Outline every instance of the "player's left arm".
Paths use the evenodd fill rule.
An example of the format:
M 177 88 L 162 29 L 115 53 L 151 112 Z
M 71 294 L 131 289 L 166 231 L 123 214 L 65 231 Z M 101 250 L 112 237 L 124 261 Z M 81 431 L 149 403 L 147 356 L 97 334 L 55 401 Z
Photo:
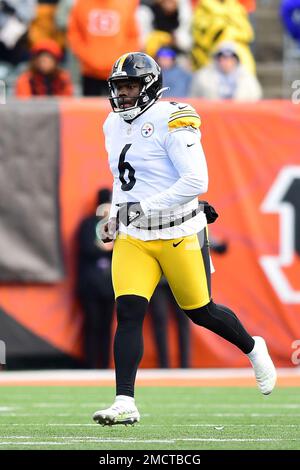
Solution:
M 141 206 L 144 212 L 167 209 L 171 207 L 189 202 L 199 195 L 206 192 L 208 188 L 208 174 L 206 160 L 200 139 L 201 135 L 199 130 L 200 122 L 200 118 L 195 119 L 197 115 L 194 111 L 195 115 L 191 117 L 187 116 L 176 120 L 171 127 L 169 124 L 169 131 L 165 141 L 165 147 L 171 161 L 179 175 L 178 179 L 171 187 L 164 191 L 141 202 Z

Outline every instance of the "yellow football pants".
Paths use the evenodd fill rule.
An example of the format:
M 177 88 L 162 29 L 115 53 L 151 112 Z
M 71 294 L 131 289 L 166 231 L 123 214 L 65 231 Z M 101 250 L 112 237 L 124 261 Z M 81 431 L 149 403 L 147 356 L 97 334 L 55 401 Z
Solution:
M 176 239 L 144 241 L 122 234 L 118 235 L 114 245 L 112 263 L 112 278 L 116 298 L 123 295 L 135 295 L 145 297 L 149 301 L 163 273 L 167 280 L 177 302 L 181 308 L 189 310 L 204 306 L 210 301 L 210 261 L 206 228 L 201 233 Z

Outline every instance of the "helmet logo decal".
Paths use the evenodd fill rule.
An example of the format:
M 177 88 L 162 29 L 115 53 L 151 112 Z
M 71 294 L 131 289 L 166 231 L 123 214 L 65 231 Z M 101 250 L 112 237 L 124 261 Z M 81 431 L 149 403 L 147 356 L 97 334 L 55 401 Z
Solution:
M 154 125 L 152 123 L 148 122 L 142 126 L 141 131 L 142 136 L 146 138 L 150 137 L 153 134 L 154 130 Z

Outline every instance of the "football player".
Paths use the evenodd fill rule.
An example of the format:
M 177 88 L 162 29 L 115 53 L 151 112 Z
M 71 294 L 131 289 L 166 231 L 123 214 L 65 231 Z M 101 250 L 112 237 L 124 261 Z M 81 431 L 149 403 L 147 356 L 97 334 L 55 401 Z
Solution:
M 148 55 L 138 52 L 122 55 L 114 65 L 108 81 L 112 110 L 104 125 L 105 142 L 110 168 L 114 178 L 112 204 L 109 220 L 103 227 L 103 241 L 115 239 L 112 264 L 112 274 L 117 307 L 118 324 L 114 344 L 114 354 L 116 373 L 116 399 L 111 407 L 96 412 L 92 418 L 101 425 L 132 424 L 139 421 L 140 417 L 134 398 L 134 386 L 137 369 L 143 353 L 142 326 L 148 303 L 162 274 L 166 277 L 179 306 L 194 323 L 210 330 L 229 341 L 247 355 L 254 369 L 258 386 L 263 394 L 270 394 L 276 382 L 276 372 L 263 338 L 250 336 L 235 314 L 228 308 L 214 303 L 211 296 L 210 283 L 211 266 L 206 233 L 206 217 L 197 197 L 207 191 L 208 183 L 207 165 L 200 139 L 200 118 L 195 109 L 188 104 L 159 100 L 163 92 L 161 70 L 157 63 Z

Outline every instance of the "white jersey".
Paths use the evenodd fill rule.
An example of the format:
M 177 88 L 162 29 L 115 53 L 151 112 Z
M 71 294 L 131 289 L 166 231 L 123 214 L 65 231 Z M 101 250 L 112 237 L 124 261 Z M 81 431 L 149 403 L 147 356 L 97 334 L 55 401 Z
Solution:
M 125 233 L 142 240 L 167 239 L 177 238 L 199 232 L 206 224 L 206 217 L 202 211 L 179 225 L 169 226 L 168 221 L 176 220 L 188 214 L 198 207 L 198 200 L 197 196 L 207 191 L 208 182 L 207 167 L 205 157 L 200 140 L 200 118 L 194 109 L 188 104 L 162 101 L 156 103 L 130 123 L 125 121 L 119 114 L 111 112 L 104 124 L 105 144 L 109 159 L 109 164 L 114 179 L 112 204 L 110 217 L 116 216 L 120 204 L 131 202 L 140 202 L 146 217 L 139 218 L 137 223 L 133 222 L 127 227 L 120 222 L 119 232 Z M 151 217 L 151 229 L 143 228 L 149 226 L 149 217 Z

